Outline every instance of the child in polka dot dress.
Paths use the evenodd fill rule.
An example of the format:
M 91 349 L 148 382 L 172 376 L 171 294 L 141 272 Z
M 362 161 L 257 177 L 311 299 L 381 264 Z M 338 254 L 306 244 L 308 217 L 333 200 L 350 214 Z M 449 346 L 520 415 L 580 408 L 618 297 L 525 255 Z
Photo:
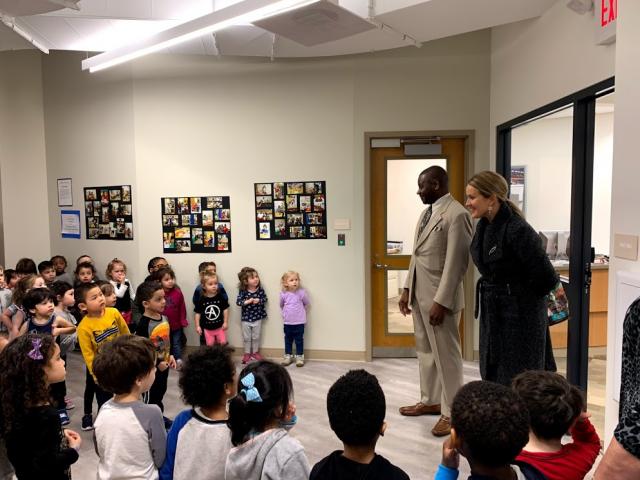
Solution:
M 267 297 L 264 290 L 260 285 L 260 279 L 258 273 L 254 268 L 249 267 L 245 267 L 238 273 L 239 283 L 239 292 L 237 297 L 236 304 L 241 307 L 241 314 L 244 354 L 241 362 L 245 364 L 251 361 L 264 359 L 259 352 L 261 325 L 262 321 L 267 317 L 265 305 L 267 301 Z

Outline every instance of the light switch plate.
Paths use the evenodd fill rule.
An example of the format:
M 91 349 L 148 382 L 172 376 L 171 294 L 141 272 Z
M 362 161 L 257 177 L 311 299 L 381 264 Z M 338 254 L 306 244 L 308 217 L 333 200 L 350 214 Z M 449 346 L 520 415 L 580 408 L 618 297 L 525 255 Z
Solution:
M 636 261 L 638 258 L 638 235 L 629 235 L 616 233 L 614 236 L 614 256 L 618 258 Z
M 346 218 L 340 218 L 334 220 L 334 230 L 350 230 L 351 226 L 350 223 L 350 219 Z

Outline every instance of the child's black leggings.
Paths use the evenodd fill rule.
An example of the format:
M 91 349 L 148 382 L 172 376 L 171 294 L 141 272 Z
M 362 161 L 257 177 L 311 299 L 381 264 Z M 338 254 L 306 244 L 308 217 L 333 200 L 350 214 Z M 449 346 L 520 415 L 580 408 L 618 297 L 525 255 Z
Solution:
M 95 394 L 98 405 L 99 410 L 103 404 L 112 397 L 111 393 L 105 391 L 96 384 L 92 375 L 90 374 L 88 369 L 86 369 L 86 375 L 84 395 L 84 414 L 91 414 L 92 412 L 93 399 Z
M 156 376 L 154 382 L 151 387 L 149 391 L 144 396 L 146 403 L 158 405 L 162 411 L 164 411 L 163 398 L 167 390 L 167 386 L 169 373 L 168 367 L 165 371 L 156 370 Z

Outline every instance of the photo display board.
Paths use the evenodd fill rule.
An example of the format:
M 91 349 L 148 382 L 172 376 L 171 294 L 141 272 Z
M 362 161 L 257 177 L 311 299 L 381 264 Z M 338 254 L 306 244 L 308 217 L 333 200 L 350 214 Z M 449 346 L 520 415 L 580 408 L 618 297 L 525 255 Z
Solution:
M 231 252 L 231 229 L 230 196 L 206 196 L 204 197 L 162 197 L 161 202 L 163 238 L 163 253 L 202 253 Z
M 84 199 L 86 223 L 86 239 L 112 240 L 133 240 L 132 194 L 131 185 L 91 187 L 84 188 Z
M 255 183 L 256 239 L 261 240 L 321 239 L 327 239 L 326 198 L 326 181 L 308 181 L 306 182 L 289 182 Z

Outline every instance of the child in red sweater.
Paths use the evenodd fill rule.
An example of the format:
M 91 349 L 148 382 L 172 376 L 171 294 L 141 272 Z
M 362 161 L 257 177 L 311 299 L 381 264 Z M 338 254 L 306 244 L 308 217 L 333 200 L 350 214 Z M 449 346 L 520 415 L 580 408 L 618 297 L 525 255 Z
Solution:
M 577 387 L 569 384 L 565 378 L 555 373 L 544 371 L 528 371 L 517 376 L 512 383 L 512 387 L 524 401 L 530 413 L 531 425 L 528 444 L 524 447 L 517 460 L 533 465 L 550 480 L 582 480 L 592 467 L 600 450 L 600 439 L 589 419 L 590 414 L 585 411 L 585 402 L 583 394 Z M 569 431 L 573 442 L 562 445 L 561 439 Z
M 183 337 L 183 328 L 188 326 L 184 297 L 180 289 L 176 284 L 175 272 L 168 266 L 159 269 L 152 274 L 152 279 L 161 283 L 165 294 L 166 305 L 162 314 L 167 317 L 170 327 L 170 334 L 171 354 L 176 360 L 178 369 L 180 369 L 182 362 L 181 357 Z

